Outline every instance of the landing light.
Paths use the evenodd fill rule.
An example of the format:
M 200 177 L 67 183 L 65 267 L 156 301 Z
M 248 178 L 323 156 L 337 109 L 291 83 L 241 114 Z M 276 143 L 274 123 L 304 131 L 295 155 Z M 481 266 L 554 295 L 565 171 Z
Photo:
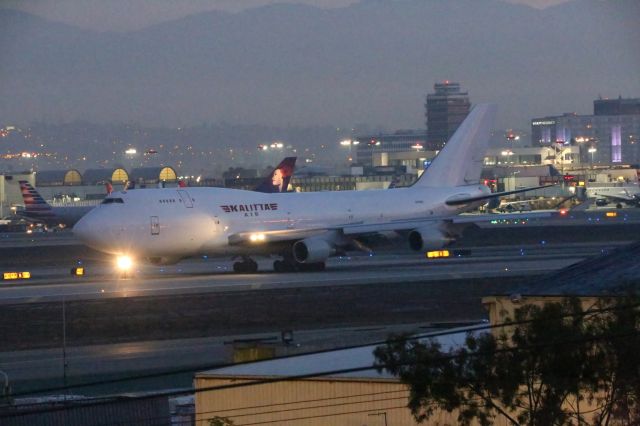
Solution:
M 260 242 L 264 242 L 266 238 L 265 235 L 266 234 L 260 233 L 250 234 L 250 241 L 255 243 Z
M 133 260 L 128 256 L 118 256 L 116 263 L 117 267 L 122 271 L 127 271 L 131 269 L 133 265 Z

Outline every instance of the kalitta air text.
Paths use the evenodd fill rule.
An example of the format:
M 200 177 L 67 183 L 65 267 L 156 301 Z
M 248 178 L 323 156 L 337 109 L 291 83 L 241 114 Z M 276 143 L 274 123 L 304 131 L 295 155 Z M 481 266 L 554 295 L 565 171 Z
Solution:
M 220 206 L 222 210 L 226 213 L 236 213 L 234 212 L 242 213 L 246 216 L 257 216 L 259 212 L 269 211 L 273 211 L 278 210 L 278 203 L 257 203 L 255 204 L 245 204 L 223 205 Z

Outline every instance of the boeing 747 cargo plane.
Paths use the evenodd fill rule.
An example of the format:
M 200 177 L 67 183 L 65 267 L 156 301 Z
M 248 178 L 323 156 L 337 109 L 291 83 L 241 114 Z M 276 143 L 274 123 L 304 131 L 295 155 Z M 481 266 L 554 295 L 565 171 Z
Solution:
M 234 263 L 235 272 L 256 272 L 257 264 L 250 256 L 277 255 L 283 259 L 274 261 L 274 269 L 281 272 L 290 271 L 321 270 L 330 256 L 364 248 L 357 238 L 390 230 L 406 233 L 411 249 L 422 250 L 443 247 L 455 238 L 454 224 L 470 220 L 457 214 L 476 208 L 491 198 L 532 189 L 524 189 L 503 193 L 491 193 L 487 187 L 479 183 L 481 170 L 496 107 L 489 105 L 477 105 L 443 149 L 414 185 L 390 190 L 350 191 L 295 193 L 263 193 L 221 188 L 195 188 L 155 189 L 114 192 L 75 225 L 74 232 L 85 245 L 113 255 L 146 259 L 157 264 L 174 263 L 184 258 L 201 254 L 239 255 L 244 260 Z

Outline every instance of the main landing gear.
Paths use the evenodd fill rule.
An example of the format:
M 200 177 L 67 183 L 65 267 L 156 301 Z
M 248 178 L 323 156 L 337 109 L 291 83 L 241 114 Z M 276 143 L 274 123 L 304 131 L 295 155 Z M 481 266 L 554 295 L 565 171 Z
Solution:
M 310 272 L 323 271 L 325 268 L 325 262 L 303 263 L 296 262 L 294 259 L 286 259 L 274 261 L 273 265 L 275 272 L 281 273 L 290 272 Z M 233 262 L 233 271 L 236 273 L 251 274 L 258 272 L 258 264 L 251 258 L 243 256 L 241 261 Z
M 256 273 L 258 269 L 258 265 L 252 258 L 242 256 L 242 261 L 236 262 L 233 264 L 233 268 L 234 272 L 239 273 Z
M 288 272 L 300 272 L 323 271 L 325 268 L 325 262 L 306 263 L 302 263 L 296 262 L 292 259 L 285 259 L 283 260 L 278 260 L 274 261 L 273 265 L 275 272 L 281 273 Z

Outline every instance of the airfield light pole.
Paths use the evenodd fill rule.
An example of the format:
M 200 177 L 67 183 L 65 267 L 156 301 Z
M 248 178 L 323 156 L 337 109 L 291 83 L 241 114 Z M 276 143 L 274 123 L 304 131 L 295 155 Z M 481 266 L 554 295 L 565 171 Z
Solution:
M 64 400 L 66 404 L 68 388 L 67 387 L 68 383 L 67 378 L 67 370 L 66 345 L 66 302 L 64 294 L 62 300 L 62 328 L 63 346 L 62 350 L 63 360 L 63 376 L 64 396 Z

